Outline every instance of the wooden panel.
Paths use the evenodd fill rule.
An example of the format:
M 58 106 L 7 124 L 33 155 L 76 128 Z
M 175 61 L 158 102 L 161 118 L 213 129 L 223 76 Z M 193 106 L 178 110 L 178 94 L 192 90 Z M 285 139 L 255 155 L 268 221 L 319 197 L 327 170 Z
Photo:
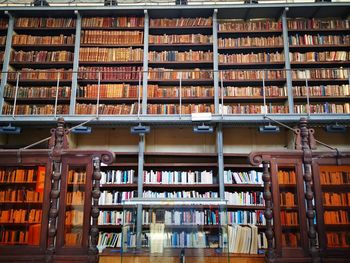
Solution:
M 100 256 L 99 263 L 120 263 L 118 262 L 127 263 L 178 263 L 180 258 L 176 257 L 124 257 L 122 262 L 120 256 Z M 186 257 L 186 261 L 192 263 L 227 263 L 228 258 L 224 257 Z M 246 255 L 248 256 L 230 256 L 230 263 L 264 263 L 264 256 L 252 256 Z

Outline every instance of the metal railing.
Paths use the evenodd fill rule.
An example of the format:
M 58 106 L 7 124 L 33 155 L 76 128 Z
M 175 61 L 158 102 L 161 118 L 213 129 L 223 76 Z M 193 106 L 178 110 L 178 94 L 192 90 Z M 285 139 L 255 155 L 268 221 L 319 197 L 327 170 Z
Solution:
M 59 6 L 104 6 L 109 5 L 108 0 L 106 4 L 104 0 L 46 0 L 50 7 Z M 154 5 L 167 6 L 176 4 L 176 0 L 116 0 L 117 6 L 150 6 Z M 222 5 L 241 4 L 245 4 L 244 0 L 222 0 L 220 1 L 216 0 L 188 0 L 186 5 Z M 0 6 L 34 6 L 34 0 L 0 0 Z M 284 3 L 312 3 L 316 1 L 312 0 L 258 0 L 259 4 Z M 335 2 L 350 2 L 347 0 L 332 0 Z M 113 1 L 110 1 L 110 5 L 113 5 Z M 247 4 L 251 3 L 246 3 Z
M 70 103 L 75 107 L 75 116 L 92 115 L 98 117 L 102 115 L 135 115 L 139 117 L 144 115 L 141 106 L 143 101 L 147 100 L 147 115 L 176 115 L 180 117 L 195 112 L 209 112 L 223 116 L 228 115 L 255 114 L 259 115 L 276 114 L 289 114 L 293 113 L 310 115 L 320 113 L 350 114 L 350 68 L 300 68 L 291 70 L 294 108 L 288 110 L 288 100 L 286 82 L 287 69 L 253 69 L 221 70 L 217 72 L 210 70 L 161 70 L 160 77 L 154 78 L 155 69 L 150 69 L 146 73 L 148 83 L 147 94 L 142 94 L 143 71 L 132 72 L 128 71 L 108 71 L 109 75 L 102 71 L 90 71 L 97 77 L 87 79 L 77 71 L 78 88 L 73 91 L 71 87 L 73 80 L 71 72 L 67 78 L 67 72 L 53 71 L 55 78 L 47 79 L 44 74 L 39 77 L 21 72 L 7 72 L 8 82 L 4 89 L 4 103 L 2 111 L 2 116 L 11 116 L 15 118 L 22 115 L 48 115 L 56 118 L 61 115 L 69 115 Z M 132 79 L 125 78 L 122 74 L 132 74 L 138 78 Z M 219 102 L 219 110 L 215 112 L 215 96 Z M 214 84 L 214 74 L 218 74 L 219 83 Z M 70 101 L 72 92 L 76 95 L 75 101 Z M 112 73 L 119 73 L 118 77 L 110 77 Z M 42 71 L 47 74 L 49 70 Z M 41 70 L 35 70 L 36 74 Z M 120 114 L 114 113 L 118 110 Z

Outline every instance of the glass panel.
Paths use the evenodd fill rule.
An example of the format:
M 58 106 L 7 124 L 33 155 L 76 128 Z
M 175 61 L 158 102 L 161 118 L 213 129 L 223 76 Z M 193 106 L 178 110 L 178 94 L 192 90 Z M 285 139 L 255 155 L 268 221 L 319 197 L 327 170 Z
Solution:
M 0 244 L 2 245 L 39 246 L 41 239 L 42 206 L 43 202 L 45 180 L 46 170 L 45 166 L 30 167 L 0 167 Z
M 324 210 L 324 217 L 326 241 L 327 247 L 332 248 L 350 248 L 350 231 L 349 233 L 350 225 L 350 166 L 322 166 L 320 169 L 320 178 L 322 193 L 322 202 Z
M 205 262 L 208 257 L 225 257 L 224 261 L 228 260 L 229 239 L 227 231 L 227 218 L 225 201 L 216 201 L 219 199 L 198 200 L 178 199 L 166 200 L 158 198 L 140 199 L 135 198 L 124 202 L 124 218 L 128 213 L 137 214 L 135 212 L 142 203 L 142 226 L 139 236 L 136 221 L 124 224 L 122 232 L 122 256 L 123 262 L 133 257 L 146 257 L 156 261 L 179 262 L 183 262 L 187 261 L 194 262 Z M 233 239 L 233 234 L 229 236 Z
M 84 214 L 84 205 L 86 173 L 86 167 L 70 167 L 68 172 L 67 183 L 66 206 L 64 235 L 65 233 L 64 242 L 66 247 L 78 246 L 82 246 L 83 224 Z
M 278 172 L 278 178 L 280 197 L 280 207 L 281 213 L 280 217 L 282 229 L 282 247 L 300 247 L 300 233 L 299 218 L 298 207 L 297 186 L 296 173 L 294 168 L 280 168 Z

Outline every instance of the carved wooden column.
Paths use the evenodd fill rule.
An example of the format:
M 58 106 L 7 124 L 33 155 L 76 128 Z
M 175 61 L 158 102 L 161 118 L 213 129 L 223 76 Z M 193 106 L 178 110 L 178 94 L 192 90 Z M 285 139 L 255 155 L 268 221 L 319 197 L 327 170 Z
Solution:
M 92 206 L 91 210 L 92 224 L 90 230 L 90 239 L 88 252 L 90 256 L 89 258 L 89 262 L 98 262 L 98 251 L 97 247 L 99 231 L 97 226 L 98 224 L 99 209 L 98 206 L 99 199 L 101 194 L 100 189 L 101 170 L 100 169 L 100 158 L 98 157 L 94 157 L 93 160 L 93 174 L 92 181 L 93 179 L 92 200 Z
M 271 182 L 271 176 L 269 170 L 269 163 L 268 161 L 264 161 L 262 162 L 263 166 L 263 172 L 262 179 L 264 183 L 264 190 L 263 195 L 265 202 L 265 209 L 264 214 L 266 221 L 266 228 L 265 235 L 268 242 L 268 247 L 266 255 L 267 257 L 267 262 L 274 262 L 275 260 L 274 243 L 273 245 L 274 234 L 272 222 L 273 218 L 273 207 L 272 203 Z
M 50 199 L 49 222 L 48 239 L 48 243 L 45 261 L 48 262 L 52 262 L 55 251 L 55 242 L 57 231 L 57 220 L 59 208 L 59 201 L 60 191 L 59 187 L 61 178 L 62 152 L 63 149 L 67 148 L 67 138 L 65 137 L 67 132 L 64 127 L 65 123 L 63 118 L 58 118 L 57 129 L 52 129 L 51 132 L 52 136 L 50 142 L 50 146 L 52 149 L 51 155 L 52 165 L 51 184 Z
M 307 125 L 308 122 L 306 118 L 301 118 L 299 123 L 301 134 L 301 142 L 303 153 L 303 158 L 304 172 L 303 177 L 305 185 L 306 210 L 306 214 L 308 222 L 309 251 L 312 257 L 312 262 L 321 262 L 319 255 L 319 251 L 317 247 L 317 242 L 316 229 L 314 224 L 315 212 L 313 206 L 312 200 L 314 199 L 314 195 L 312 187 L 313 183 L 312 178 L 312 152 L 310 146 L 310 142 L 309 140 L 310 136 L 309 131 Z

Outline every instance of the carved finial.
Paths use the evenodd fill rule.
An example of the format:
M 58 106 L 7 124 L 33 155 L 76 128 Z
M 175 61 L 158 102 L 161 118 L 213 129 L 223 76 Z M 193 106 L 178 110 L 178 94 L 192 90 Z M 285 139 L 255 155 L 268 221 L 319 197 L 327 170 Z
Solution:
M 49 142 L 49 148 L 54 148 L 54 151 L 57 152 L 61 151 L 62 149 L 66 149 L 68 148 L 68 144 L 67 135 L 69 132 L 66 128 L 65 130 L 65 123 L 64 118 L 60 117 L 57 121 L 57 128 L 55 128 L 51 129 L 51 138 Z

